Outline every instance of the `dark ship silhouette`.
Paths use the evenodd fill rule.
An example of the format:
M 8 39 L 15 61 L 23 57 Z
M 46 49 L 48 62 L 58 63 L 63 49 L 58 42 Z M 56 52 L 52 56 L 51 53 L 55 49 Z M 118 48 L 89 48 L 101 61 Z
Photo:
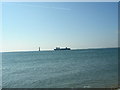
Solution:
M 72 49 L 65 47 L 67 48 L 63 48 L 57 47 L 53 50 L 57 51 L 55 50 L 70 50 Z

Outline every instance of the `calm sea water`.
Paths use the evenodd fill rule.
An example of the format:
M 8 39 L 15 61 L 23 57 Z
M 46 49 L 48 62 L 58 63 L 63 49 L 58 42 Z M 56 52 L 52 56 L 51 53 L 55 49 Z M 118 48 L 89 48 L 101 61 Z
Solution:
M 3 77 L 3 82 L 2 80 L 3 88 L 79 88 L 85 88 L 83 87 L 96 88 L 115 87 L 118 85 L 118 53 L 117 48 L 113 48 L 115 49 L 98 49 L 80 50 L 60 51 L 43 51 L 37 52 L 39 51 L 29 52 L 9 52 L 3 53 L 3 57 L 2 61 L 3 65 L 2 64 L 3 73 L 2 71 Z

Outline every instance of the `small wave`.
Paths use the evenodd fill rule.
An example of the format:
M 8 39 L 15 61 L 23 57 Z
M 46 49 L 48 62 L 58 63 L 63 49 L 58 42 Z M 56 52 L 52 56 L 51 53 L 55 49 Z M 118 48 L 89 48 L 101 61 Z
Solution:
M 82 88 L 91 88 L 89 87 L 91 86 L 87 85 Z

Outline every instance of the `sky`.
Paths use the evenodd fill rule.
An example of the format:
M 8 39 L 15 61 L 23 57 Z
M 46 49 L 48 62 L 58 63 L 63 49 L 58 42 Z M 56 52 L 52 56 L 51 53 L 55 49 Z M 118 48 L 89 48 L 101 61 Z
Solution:
M 119 0 L 0 0 L 3 2 L 119 2 Z
M 118 3 L 116 2 L 4 2 L 2 6 L 2 51 L 34 51 L 38 50 L 38 47 L 41 47 L 41 50 L 53 50 L 56 46 L 63 47 L 69 47 L 73 49 L 77 49 L 98 48 L 102 48 L 117 47 L 118 45 Z

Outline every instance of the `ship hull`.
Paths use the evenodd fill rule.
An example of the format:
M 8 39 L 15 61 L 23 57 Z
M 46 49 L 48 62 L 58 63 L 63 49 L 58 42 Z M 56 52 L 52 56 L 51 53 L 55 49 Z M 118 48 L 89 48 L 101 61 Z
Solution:
M 67 48 L 63 49 L 65 48 L 61 49 L 54 49 L 55 51 L 60 50 L 58 51 L 63 50 L 72 50 L 69 48 L 65 49 Z

